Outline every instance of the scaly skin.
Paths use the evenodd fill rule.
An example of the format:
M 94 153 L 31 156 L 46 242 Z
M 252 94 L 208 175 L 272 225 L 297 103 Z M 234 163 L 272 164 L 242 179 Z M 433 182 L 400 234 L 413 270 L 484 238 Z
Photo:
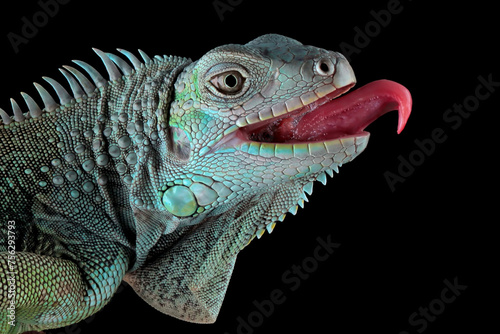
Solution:
M 29 96 L 23 95 L 31 112 L 24 115 L 13 101 L 13 119 L 0 109 L 4 125 L 0 125 L 0 192 L 4 193 L 1 208 L 3 219 L 0 224 L 0 332 L 11 333 L 56 328 L 77 322 L 95 313 L 108 302 L 122 280 L 126 280 L 143 299 L 162 312 L 187 321 L 202 323 L 214 322 L 218 314 L 237 255 L 255 236 L 260 237 L 305 201 L 315 179 L 323 182 L 341 165 L 354 159 L 367 146 L 368 134 L 360 131 L 366 124 L 340 137 L 312 129 L 294 134 L 302 115 L 351 88 L 356 83 L 353 72 L 343 55 L 313 47 L 279 35 L 265 35 L 245 45 L 228 45 L 213 49 L 196 62 L 176 57 L 156 57 L 152 60 L 143 53 L 144 64 L 127 51 L 121 50 L 135 68 L 119 57 L 96 50 L 108 70 L 110 80 L 105 80 L 89 65 L 77 61 L 92 77 L 94 84 L 70 66 L 63 72 L 73 90 L 73 96 L 51 79 L 46 79 L 56 90 L 60 103 L 56 103 L 43 88 L 37 86 L 44 103 L 42 111 Z

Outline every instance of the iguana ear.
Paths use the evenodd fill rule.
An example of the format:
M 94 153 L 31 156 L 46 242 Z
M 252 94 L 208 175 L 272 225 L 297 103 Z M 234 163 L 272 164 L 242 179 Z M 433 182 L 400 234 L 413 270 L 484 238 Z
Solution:
M 233 269 L 235 263 L 237 251 L 233 252 L 227 247 L 221 222 L 211 221 L 195 226 L 188 227 L 162 237 L 158 243 L 152 250 L 145 264 L 137 270 L 126 275 L 125 280 L 130 284 L 137 294 L 152 306 L 161 312 L 182 320 L 197 323 L 211 323 L 215 322 L 222 304 Z M 173 248 L 170 242 L 176 240 Z

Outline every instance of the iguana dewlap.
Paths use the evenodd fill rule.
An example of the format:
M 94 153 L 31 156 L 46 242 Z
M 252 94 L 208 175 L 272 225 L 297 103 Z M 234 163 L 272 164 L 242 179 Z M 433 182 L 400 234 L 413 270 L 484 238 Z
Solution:
M 0 108 L 0 192 L 2 196 L 0 230 L 0 333 L 12 333 L 61 327 L 85 319 L 103 307 L 112 297 L 122 280 L 126 280 L 143 299 L 162 312 L 187 321 L 202 323 L 214 322 L 221 306 L 237 255 L 255 236 L 259 238 L 305 202 L 315 180 L 324 183 L 342 165 L 352 160 L 366 148 L 370 136 L 364 130 L 371 122 L 390 110 L 399 110 L 398 134 L 403 130 L 411 111 L 411 97 L 407 89 L 393 81 L 379 80 L 350 92 L 356 81 L 352 68 L 341 54 L 302 44 L 292 39 L 277 35 L 264 35 L 244 45 L 226 45 L 214 49 L 195 62 L 179 57 L 149 57 L 140 50 L 142 61 L 128 51 L 120 50 L 120 56 L 95 50 L 105 65 L 109 80 L 84 61 L 75 61 L 89 77 L 73 67 L 65 66 L 61 71 L 67 82 L 67 88 L 51 78 L 43 77 L 56 93 L 51 94 L 39 84 L 35 84 L 43 103 L 39 104 L 27 94 L 22 93 L 27 109 L 11 98 L 13 117 Z

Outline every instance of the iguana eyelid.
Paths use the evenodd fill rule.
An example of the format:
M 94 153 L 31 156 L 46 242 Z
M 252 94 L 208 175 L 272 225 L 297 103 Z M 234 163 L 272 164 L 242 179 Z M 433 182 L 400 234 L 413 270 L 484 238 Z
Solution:
M 245 87 L 245 83 L 246 79 L 240 72 L 236 71 L 228 71 L 217 75 L 211 78 L 210 83 L 222 94 L 229 96 L 239 94 Z M 234 85 L 228 84 L 227 79 L 232 76 L 235 81 Z
M 232 63 L 222 63 L 214 66 L 207 71 L 205 75 L 207 81 L 206 85 L 209 91 L 213 94 L 218 97 L 229 98 L 236 98 L 240 97 L 247 92 L 249 87 L 250 87 L 248 78 L 250 77 L 248 70 L 242 66 L 238 64 Z M 228 87 L 228 89 L 224 89 L 224 81 L 226 77 L 231 74 L 238 74 L 241 78 L 240 88 L 234 91 Z

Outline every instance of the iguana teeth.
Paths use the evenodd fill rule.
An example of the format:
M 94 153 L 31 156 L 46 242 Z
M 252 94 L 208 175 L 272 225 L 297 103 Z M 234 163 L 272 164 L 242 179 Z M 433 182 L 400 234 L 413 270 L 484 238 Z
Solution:
M 63 67 L 74 75 L 78 81 L 85 92 L 87 96 L 92 96 L 96 87 L 79 71 L 71 66 L 65 65 Z
M 11 117 L 2 109 L 0 107 L 0 116 L 2 120 L 3 124 L 7 125 L 11 123 L 12 121 Z
M 93 67 L 89 64 L 83 61 L 79 60 L 73 60 L 73 62 L 81 67 L 89 74 L 91 78 L 94 82 L 97 88 L 100 88 L 106 84 L 107 82 L 101 74 Z
M 107 54 L 98 49 L 94 48 L 93 47 L 93 51 L 100 57 L 104 64 L 109 75 L 109 80 L 111 81 L 115 81 L 120 80 L 122 76 L 115 64 L 109 57 Z
M 320 182 L 324 185 L 326 185 L 327 181 L 326 175 L 323 171 L 323 173 L 319 174 L 316 180 Z
M 30 114 L 31 117 L 34 118 L 40 117 L 42 115 L 42 111 L 35 101 L 27 94 L 23 92 L 21 92 L 21 94 L 25 101 L 28 107 Z
M 40 95 L 44 104 L 44 106 L 45 110 L 50 112 L 56 110 L 59 106 L 45 88 L 39 84 L 35 82 L 34 84 L 36 89 Z
M 270 235 L 272 233 L 276 225 L 276 223 L 272 222 L 274 223 L 270 223 L 266 225 L 266 229 Z
M 25 120 L 26 118 L 23 113 L 16 101 L 12 98 L 10 99 L 13 111 L 14 116 L 14 120 L 17 122 L 21 122 Z
M 304 192 L 305 192 L 310 195 L 312 195 L 313 191 L 313 182 L 310 182 L 306 184 L 303 188 Z
M 65 88 L 55 80 L 49 77 L 41 77 L 52 86 L 56 93 L 60 101 L 60 105 L 67 106 L 69 106 L 71 102 L 72 98 Z
M 118 67 L 123 73 L 126 76 L 131 75 L 133 72 L 133 68 L 124 60 L 118 56 L 112 53 L 106 53 L 106 54 Z

